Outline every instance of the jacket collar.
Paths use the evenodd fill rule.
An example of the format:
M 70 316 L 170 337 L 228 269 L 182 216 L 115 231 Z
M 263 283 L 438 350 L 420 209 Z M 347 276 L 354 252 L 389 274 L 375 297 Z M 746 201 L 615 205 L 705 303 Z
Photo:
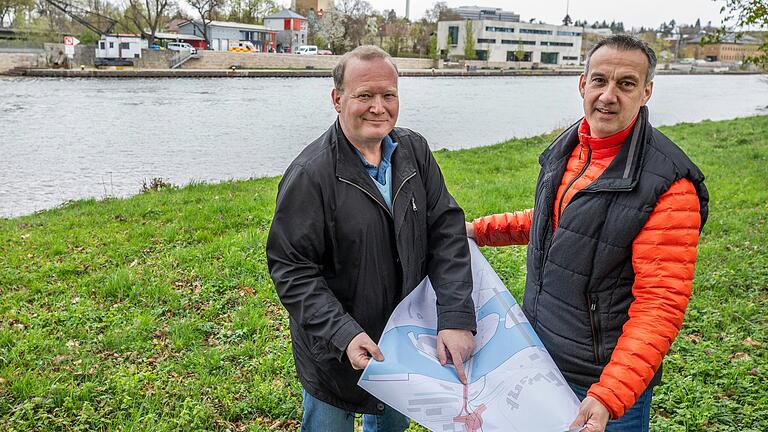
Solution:
M 652 138 L 652 128 L 648 120 L 648 107 L 642 106 L 639 112 L 634 126 L 614 159 L 602 174 L 591 184 L 582 190 L 586 192 L 609 191 L 626 191 L 631 190 L 636 186 L 641 172 L 642 158 L 647 141 Z M 542 154 L 539 159 L 542 168 L 552 171 L 562 172 L 573 150 L 579 141 L 578 133 L 581 119 L 560 134 Z
M 336 176 L 352 182 L 364 190 L 386 208 L 383 198 L 374 182 L 362 164 L 353 147 L 344 134 L 338 119 L 330 129 L 332 145 L 336 150 Z M 392 140 L 399 143 L 391 157 L 392 180 L 391 184 L 393 201 L 397 191 L 403 183 L 405 179 L 410 177 L 416 170 L 415 161 L 410 146 L 403 145 L 403 138 L 398 135 L 397 130 L 393 129 L 389 135 Z M 394 209 L 397 203 L 393 202 Z

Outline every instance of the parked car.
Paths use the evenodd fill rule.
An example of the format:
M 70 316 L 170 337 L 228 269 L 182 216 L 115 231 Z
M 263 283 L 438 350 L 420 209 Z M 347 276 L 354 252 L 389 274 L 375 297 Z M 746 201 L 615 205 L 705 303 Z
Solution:
M 319 50 L 318 53 L 318 55 L 333 55 L 333 52 L 329 50 Z
M 167 48 L 168 50 L 179 51 L 190 51 L 192 55 L 197 53 L 196 48 L 195 48 L 188 43 L 184 42 L 171 42 L 167 44 Z
M 303 45 L 298 47 L 299 48 L 294 51 L 295 54 L 302 55 L 316 55 L 318 54 L 318 50 L 317 46 L 313 45 Z

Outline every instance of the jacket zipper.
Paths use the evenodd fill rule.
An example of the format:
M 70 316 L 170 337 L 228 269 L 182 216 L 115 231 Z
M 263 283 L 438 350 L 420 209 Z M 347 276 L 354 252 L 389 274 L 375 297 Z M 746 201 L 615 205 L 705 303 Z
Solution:
M 591 161 L 592 150 L 589 146 L 586 162 L 584 166 L 574 179 L 572 179 L 566 187 L 561 197 L 558 207 L 558 221 L 562 213 L 562 207 L 565 196 L 568 190 L 575 182 L 579 178 L 584 175 Z M 545 250 L 540 265 L 539 284 L 534 305 L 534 313 L 537 314 L 537 310 L 538 296 L 539 296 L 543 285 L 542 276 L 545 264 L 547 261 L 548 255 L 550 251 L 552 239 L 550 235 L 549 245 L 545 245 Z M 547 182 L 544 184 L 548 194 L 552 193 Z M 551 229 L 551 220 L 548 224 L 548 229 Z M 581 155 L 580 153 L 579 159 L 581 159 Z M 555 234 L 552 231 L 552 236 Z
M 575 178 L 571 180 L 565 188 L 561 197 L 558 207 L 558 221 L 563 214 L 563 208 L 562 208 L 564 201 L 567 192 L 580 177 L 584 175 L 590 164 L 591 160 L 592 148 L 588 146 L 588 152 L 585 165 L 580 171 Z
M 391 211 L 370 193 L 360 186 L 353 182 L 337 175 L 338 180 L 351 185 L 355 187 L 363 192 L 367 195 L 375 202 L 384 209 L 389 216 L 393 219 L 395 219 Z M 395 201 L 402 188 L 407 181 L 416 175 L 415 171 L 414 173 L 405 178 L 396 192 L 393 198 L 392 203 L 393 209 L 394 207 Z M 415 201 L 413 202 L 414 211 L 416 211 Z
M 602 365 L 602 359 L 600 355 L 599 348 L 600 323 L 599 314 L 597 310 L 598 304 L 598 297 L 590 294 L 588 302 L 589 310 L 589 315 L 592 333 L 593 343 L 593 351 L 595 359 L 595 363 L 598 365 Z
M 370 193 L 360 186 L 344 178 L 340 177 L 338 177 L 339 180 L 343 182 L 351 185 L 357 188 L 367 195 L 375 202 L 384 209 L 387 214 L 392 218 L 393 218 L 393 216 L 389 209 L 377 199 Z
M 412 172 L 408 177 L 404 178 L 401 184 L 393 197 L 393 202 L 392 200 L 393 209 L 397 197 L 400 192 L 407 181 L 414 177 L 416 174 L 416 172 Z M 414 210 L 415 212 L 416 210 L 415 201 L 413 204 Z
M 543 284 L 542 277 L 544 264 L 548 256 L 549 251 L 550 247 L 546 245 L 547 240 L 545 237 L 544 253 L 542 254 L 542 258 L 540 262 L 540 271 L 538 279 L 538 283 L 536 296 L 534 298 L 533 315 L 533 326 L 535 331 L 537 325 L 538 305 L 538 301 L 542 288 Z M 549 185 L 549 181 L 544 183 L 545 193 L 548 198 L 551 194 L 551 190 Z M 551 225 L 548 221 L 547 225 L 547 229 L 550 231 Z M 551 235 L 549 239 L 551 242 Z

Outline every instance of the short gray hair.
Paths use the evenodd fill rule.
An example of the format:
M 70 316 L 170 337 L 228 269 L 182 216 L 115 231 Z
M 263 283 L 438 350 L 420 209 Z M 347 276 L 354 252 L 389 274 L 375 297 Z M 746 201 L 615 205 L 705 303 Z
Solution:
M 584 75 L 588 77 L 590 60 L 593 54 L 602 47 L 611 47 L 621 51 L 639 50 L 645 55 L 648 62 L 648 67 L 645 82 L 646 84 L 654 78 L 657 61 L 656 55 L 653 49 L 649 47 L 646 43 L 639 39 L 628 35 L 613 35 L 599 41 L 589 52 L 586 57 Z
M 340 92 L 343 91 L 343 85 L 344 75 L 347 63 L 352 59 L 358 59 L 364 61 L 368 61 L 376 59 L 383 59 L 389 62 L 395 68 L 396 74 L 398 70 L 392 58 L 387 52 L 376 46 L 372 45 L 362 45 L 343 55 L 334 68 L 332 74 L 333 76 L 335 89 Z

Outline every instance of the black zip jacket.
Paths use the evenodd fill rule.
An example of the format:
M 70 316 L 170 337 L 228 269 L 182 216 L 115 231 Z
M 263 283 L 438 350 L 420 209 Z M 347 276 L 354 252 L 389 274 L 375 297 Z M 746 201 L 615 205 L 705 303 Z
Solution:
M 392 156 L 392 189 L 393 211 L 389 211 L 379 191 L 341 130 L 338 120 L 327 132 L 304 149 L 288 168 L 278 188 L 276 208 L 267 243 L 268 266 L 280 300 L 289 312 L 293 352 L 298 376 L 303 387 L 314 397 L 342 409 L 361 413 L 380 414 L 385 406 L 356 385 L 362 371 L 354 371 L 345 354 L 346 348 L 354 336 L 364 331 L 375 341 L 379 340 L 388 319 L 395 307 L 428 274 L 437 295 L 438 330 L 449 328 L 475 331 L 476 323 L 471 293 L 472 283 L 470 260 L 464 225 L 464 213 L 447 190 L 440 170 L 423 136 L 407 129 L 395 128 L 389 135 L 398 145 Z

